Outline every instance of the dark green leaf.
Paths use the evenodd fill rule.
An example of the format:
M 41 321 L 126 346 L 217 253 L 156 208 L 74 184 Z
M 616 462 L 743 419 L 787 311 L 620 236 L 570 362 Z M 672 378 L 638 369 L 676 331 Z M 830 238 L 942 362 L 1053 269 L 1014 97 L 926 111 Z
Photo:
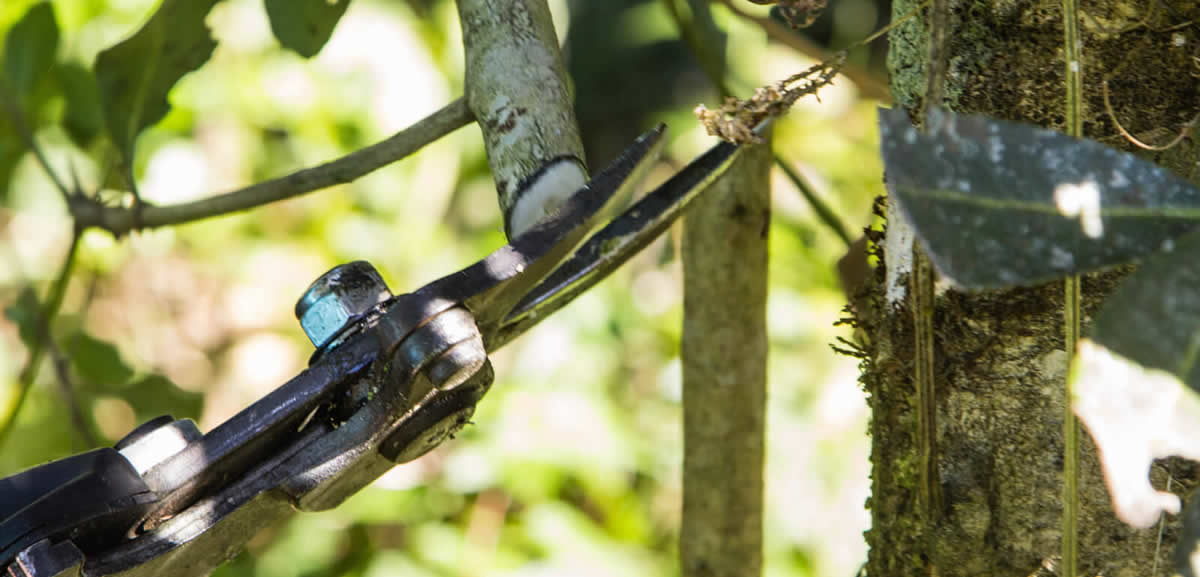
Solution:
M 1200 297 L 1200 231 L 1187 234 L 1170 245 L 1168 250 L 1149 258 L 1105 302 L 1096 318 L 1090 338 L 1115 353 L 1148 368 L 1162 370 L 1171 373 L 1196 390 L 1200 390 Z
M 21 290 L 16 302 L 5 308 L 4 316 L 18 326 L 18 334 L 26 347 L 32 348 L 37 336 L 37 324 L 40 313 L 40 304 L 34 290 L 28 286 Z
M 924 134 L 912 127 L 904 110 L 880 110 L 881 136 L 887 183 L 941 273 L 965 288 L 990 288 L 1035 283 L 1110 266 L 1143 257 L 1200 224 L 1200 190 L 1158 166 L 1093 141 L 1073 139 L 1058 132 L 976 116 L 961 116 L 942 111 L 931 111 Z
M 132 156 L 134 143 L 141 130 L 161 120 L 169 110 L 168 93 L 180 78 L 204 64 L 210 57 L 216 45 L 205 23 L 206 15 L 219 0 L 164 0 L 150 20 L 131 37 L 98 54 L 94 68 L 106 123 L 113 141 L 128 161 Z
M 76 371 L 89 387 L 94 387 L 100 390 L 123 385 L 133 376 L 134 371 L 124 363 L 117 348 L 112 344 L 95 338 L 83 332 L 77 332 L 67 340 L 65 352 L 70 359 Z
M 150 375 L 121 390 L 120 395 L 135 408 L 139 420 L 144 420 L 168 413 L 178 419 L 185 418 L 198 419 L 203 403 L 203 395 L 183 390 L 162 375 Z
M 20 159 L 26 152 L 26 147 L 10 122 L 0 120 L 0 202 L 5 202 L 8 197 L 12 173 Z
M 100 104 L 100 97 L 94 76 L 87 68 L 75 63 L 66 63 L 58 67 L 57 75 L 66 102 L 63 121 L 64 129 L 76 144 L 82 148 L 86 148 L 103 128 L 103 114 Z
M 1200 231 L 1192 231 L 1171 244 L 1165 251 L 1152 255 L 1104 302 L 1087 339 L 1080 340 L 1071 371 L 1072 407 L 1089 432 L 1098 449 L 1117 517 L 1136 527 L 1151 527 L 1163 512 L 1178 513 L 1178 497 L 1151 487 L 1147 474 L 1154 460 L 1174 455 L 1200 460 L 1200 426 L 1200 362 L 1200 265 L 1196 258 L 1200 251 Z
M 266 9 L 269 16 L 272 29 L 280 44 L 307 58 L 316 55 L 330 38 L 337 23 L 348 7 L 349 0 L 265 0 Z
M 31 7 L 22 18 L 10 30 L 6 39 L 4 58 L 4 70 L 6 82 L 18 98 L 26 98 L 36 87 L 42 78 L 50 69 L 55 59 L 59 36 L 59 31 L 52 5 L 48 2 L 41 2 Z

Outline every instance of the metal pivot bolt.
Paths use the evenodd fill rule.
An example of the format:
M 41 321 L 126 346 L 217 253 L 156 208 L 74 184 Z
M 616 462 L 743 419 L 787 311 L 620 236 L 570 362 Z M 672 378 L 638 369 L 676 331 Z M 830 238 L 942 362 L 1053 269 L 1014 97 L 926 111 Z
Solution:
M 313 282 L 295 306 L 295 314 L 307 336 L 319 350 L 325 348 L 351 322 L 378 304 L 393 296 L 375 268 L 366 261 L 353 261 L 333 268 Z

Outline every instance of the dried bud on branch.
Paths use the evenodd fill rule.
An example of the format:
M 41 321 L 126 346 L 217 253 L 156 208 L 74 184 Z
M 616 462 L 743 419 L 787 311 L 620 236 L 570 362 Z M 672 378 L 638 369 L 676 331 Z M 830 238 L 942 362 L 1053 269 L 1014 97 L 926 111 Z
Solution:
M 701 104 L 694 109 L 694 113 L 710 134 L 733 143 L 760 142 L 761 138 L 754 133 L 754 128 L 767 118 L 781 116 L 801 97 L 811 94 L 815 96 L 819 88 L 830 84 L 844 63 L 846 52 L 839 52 L 833 59 L 819 64 L 772 85 L 758 88 L 750 99 L 744 100 L 729 97 L 719 109 L 711 110 Z

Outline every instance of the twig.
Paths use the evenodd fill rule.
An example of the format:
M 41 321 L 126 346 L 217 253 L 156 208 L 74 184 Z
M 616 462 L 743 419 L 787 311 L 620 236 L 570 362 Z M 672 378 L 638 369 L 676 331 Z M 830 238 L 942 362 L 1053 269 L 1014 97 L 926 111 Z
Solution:
M 25 121 L 24 116 L 18 104 L 14 99 L 6 84 L 0 82 L 0 100 L 3 100 L 6 111 L 12 126 L 24 142 L 26 146 L 33 154 L 38 162 L 55 186 L 67 201 L 71 200 L 72 194 L 49 164 L 48 159 L 37 143 L 32 132 Z
M 87 423 L 78 399 L 75 393 L 75 388 L 70 374 L 69 361 L 57 345 L 52 336 L 48 336 L 45 341 L 52 358 L 53 364 L 57 375 L 61 393 L 68 407 L 73 425 L 84 444 L 89 448 L 99 446 L 98 442 Z
M 682 244 L 684 313 L 680 352 L 683 388 L 683 492 L 679 540 L 680 575 L 687 577 L 758 577 L 762 572 L 764 429 L 765 418 L 767 337 L 766 316 L 771 153 L 769 144 L 742 147 L 741 156 L 696 200 L 684 219 Z
M 912 10 L 899 18 L 892 21 L 867 37 L 852 44 L 842 50 L 849 50 L 869 44 L 880 37 L 886 34 L 896 27 L 919 14 L 921 10 L 930 5 L 933 0 L 924 0 Z
M 471 122 L 473 118 L 464 99 L 457 99 L 436 112 L 381 142 L 353 152 L 335 160 L 282 177 L 216 196 L 192 202 L 166 206 L 142 205 L 139 220 L 136 207 L 107 206 L 90 199 L 74 197 L 68 206 L 79 228 L 102 228 L 118 236 L 133 230 L 179 224 L 245 210 L 335 185 L 350 182 L 409 155 L 430 143 Z
M 16 398 L 5 415 L 0 420 L 0 447 L 11 432 L 30 389 L 35 379 L 50 336 L 50 327 L 61 306 L 75 261 L 82 229 L 76 227 L 67 255 L 56 279 L 50 288 L 38 319 L 36 336 L 25 365 L 18 377 L 18 390 Z
M 1162 145 L 1151 145 L 1140 140 L 1126 130 L 1116 116 L 1110 101 L 1108 83 L 1105 79 L 1102 83 L 1102 91 L 1105 110 L 1111 121 L 1117 129 L 1129 142 L 1142 149 L 1153 151 L 1165 151 L 1177 145 L 1190 134 L 1193 129 L 1200 120 L 1200 111 L 1183 125 L 1179 133 L 1169 143 Z
M 735 15 L 762 28 L 770 39 L 818 61 L 827 61 L 833 58 L 836 53 L 811 41 L 806 37 L 791 30 L 781 23 L 768 17 L 757 16 L 740 8 L 733 0 L 720 0 L 721 4 Z M 890 91 L 885 80 L 878 78 L 867 70 L 849 62 L 840 72 L 856 84 L 864 97 L 879 100 L 885 103 L 891 103 Z
M 722 73 L 724 54 L 712 54 L 702 42 L 690 22 L 684 20 L 676 4 L 676 0 L 663 0 L 663 4 L 671 18 L 679 29 L 681 37 L 691 53 L 699 62 L 706 75 L 715 86 L 723 99 L 732 96 L 732 91 L 729 87 Z
M 773 156 L 775 164 L 784 172 L 812 207 L 817 215 L 819 220 L 834 232 L 849 247 L 853 242 L 848 229 L 837 214 L 816 194 L 809 182 L 777 153 Z

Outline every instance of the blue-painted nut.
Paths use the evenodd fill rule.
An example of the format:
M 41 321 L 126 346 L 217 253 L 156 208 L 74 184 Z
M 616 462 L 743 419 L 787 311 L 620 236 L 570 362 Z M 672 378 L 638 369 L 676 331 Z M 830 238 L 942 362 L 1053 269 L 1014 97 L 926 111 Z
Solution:
M 295 306 L 295 314 L 307 336 L 318 349 L 324 347 L 351 321 L 392 296 L 388 288 L 374 267 L 366 261 L 357 261 L 335 267 L 314 281 Z

